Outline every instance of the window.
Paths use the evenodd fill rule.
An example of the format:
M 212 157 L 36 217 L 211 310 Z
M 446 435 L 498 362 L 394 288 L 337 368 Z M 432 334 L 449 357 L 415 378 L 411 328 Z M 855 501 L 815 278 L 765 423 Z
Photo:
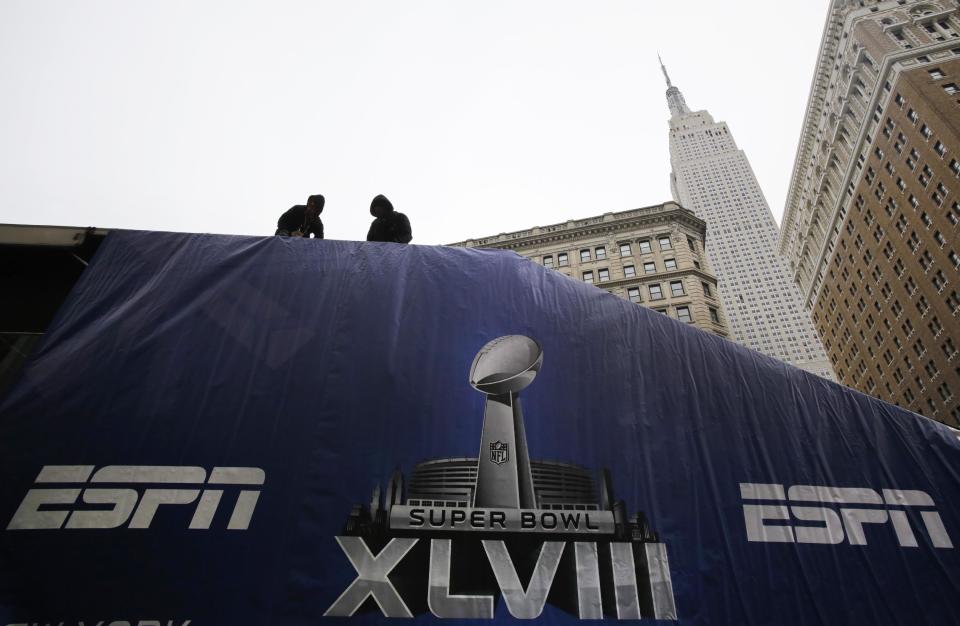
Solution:
M 689 249 L 692 251 L 696 251 L 696 247 L 693 239 L 689 237 L 687 237 L 687 241 Z
M 629 301 L 635 303 L 640 303 L 641 301 L 640 289 L 637 287 L 629 287 L 627 291 Z
M 653 285 L 649 285 L 648 288 L 651 300 L 658 300 L 663 299 L 663 296 L 660 284 L 655 284 Z
M 631 278 L 636 275 L 635 271 L 635 267 L 632 265 L 625 265 L 623 269 L 624 271 L 624 276 L 627 278 Z
M 554 260 L 552 255 L 548 255 L 543 257 L 542 261 L 544 267 L 551 268 L 553 267 L 553 262 Z
M 672 250 L 672 244 L 669 236 L 662 236 L 658 238 L 659 244 L 661 250 Z
M 937 389 L 938 393 L 945 403 L 950 401 L 952 398 L 952 393 L 949 388 L 947 383 L 943 382 Z
M 567 253 L 560 253 L 557 255 L 558 265 L 561 267 L 568 266 L 568 257 Z
M 946 148 L 942 142 L 938 140 L 934 145 L 934 149 L 940 157 L 945 156 Z
M 656 269 L 655 262 L 644 262 L 644 273 L 647 274 L 655 273 Z
M 704 295 L 708 297 L 712 297 L 712 292 L 709 284 L 705 282 L 701 283 Z
M 957 314 L 960 310 L 960 295 L 957 291 L 953 291 L 946 301 L 947 304 L 953 314 Z
M 708 309 L 710 313 L 711 321 L 719 325 L 720 321 L 720 320 L 717 309 L 710 307 Z
M 682 281 L 671 281 L 670 284 L 671 292 L 673 296 L 680 296 L 685 295 L 685 293 Z
M 902 277 L 905 267 L 901 259 L 898 258 L 894 264 L 893 268 L 898 277 Z
M 691 316 L 689 307 L 685 306 L 677 307 L 677 319 L 682 322 L 689 323 L 694 322 Z
M 902 383 L 904 379 L 902 372 L 899 367 L 898 367 L 894 370 L 893 375 L 898 384 Z
M 604 246 L 600 246 L 595 248 L 595 259 L 600 260 L 606 259 L 606 252 Z
M 901 94 L 897 93 L 894 100 L 898 107 L 902 108 L 905 102 L 905 100 L 902 96 Z
M 946 77 L 945 73 L 939 68 L 928 69 L 928 72 L 933 80 L 938 80 Z M 929 29 L 933 29 L 933 24 L 926 24 L 925 27 Z M 935 28 L 934 30 L 931 32 L 935 32 Z
M 949 165 L 952 172 L 960 178 L 960 163 L 956 159 L 952 159 Z
M 949 95 L 955 95 L 960 92 L 960 87 L 955 83 L 949 83 L 943 85 L 944 91 Z
M 933 134 L 931 129 L 925 124 L 923 124 L 921 128 L 921 133 L 925 139 L 929 139 L 932 135 Z
M 919 121 L 919 116 L 912 108 L 907 111 L 908 112 L 907 116 L 911 122 L 915 124 Z
M 619 246 L 621 256 L 626 257 L 632 255 L 631 245 L 628 243 L 620 243 Z
M 609 269 L 599 269 L 598 274 L 599 282 L 605 282 L 609 281 Z
M 583 282 L 593 284 L 594 280 L 594 276 L 593 271 L 587 271 L 582 273 Z
M 928 327 L 935 338 L 937 336 L 943 331 L 943 327 L 938 318 L 934 316 L 928 325 Z
M 943 270 L 937 270 L 933 277 L 931 281 L 938 292 L 942 292 L 948 281 L 942 271 Z
M 646 254 L 652 251 L 650 240 L 640 240 L 638 243 L 639 249 L 641 254 Z
M 905 216 L 901 213 L 896 221 L 895 226 L 900 233 L 904 235 L 908 223 Z
M 677 270 L 677 264 L 675 259 L 665 259 L 664 262 L 665 269 L 668 271 Z
M 952 359 L 956 355 L 958 351 L 952 339 L 953 338 L 947 338 L 946 342 L 941 346 L 941 348 L 948 360 Z
M 591 260 L 591 253 L 589 249 L 585 249 L 580 251 L 580 258 L 581 262 L 587 262 Z
M 918 357 L 922 357 L 926 352 L 926 348 L 921 339 L 918 339 L 913 345 L 913 349 L 915 353 Z

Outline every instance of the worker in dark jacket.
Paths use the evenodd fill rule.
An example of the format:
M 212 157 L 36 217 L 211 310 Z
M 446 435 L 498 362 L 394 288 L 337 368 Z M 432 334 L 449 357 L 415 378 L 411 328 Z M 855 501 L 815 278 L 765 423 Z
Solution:
M 323 211 L 325 201 L 324 196 L 317 194 L 309 197 L 306 205 L 295 205 L 281 215 L 278 221 L 276 235 L 310 238 L 311 233 L 316 239 L 324 239 L 323 224 L 318 215 Z
M 409 243 L 412 238 L 411 226 L 407 217 L 403 214 L 395 211 L 390 201 L 384 195 L 377 195 L 372 201 L 370 207 L 370 213 L 376 218 L 372 223 L 367 235 L 367 241 L 382 242 Z

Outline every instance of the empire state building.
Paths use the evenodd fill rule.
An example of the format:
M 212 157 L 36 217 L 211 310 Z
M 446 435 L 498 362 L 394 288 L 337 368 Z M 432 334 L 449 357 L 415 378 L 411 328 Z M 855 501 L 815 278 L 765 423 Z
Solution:
M 668 86 L 666 96 L 671 116 L 669 122 L 669 142 L 672 171 L 671 188 L 674 199 L 707 222 L 706 250 L 718 278 L 718 286 L 734 341 L 747 347 L 829 379 L 836 380 L 832 368 L 783 258 L 776 254 L 779 230 L 746 156 L 737 146 L 726 124 L 715 121 L 707 111 L 690 111 L 679 89 L 672 84 L 665 68 L 661 65 Z

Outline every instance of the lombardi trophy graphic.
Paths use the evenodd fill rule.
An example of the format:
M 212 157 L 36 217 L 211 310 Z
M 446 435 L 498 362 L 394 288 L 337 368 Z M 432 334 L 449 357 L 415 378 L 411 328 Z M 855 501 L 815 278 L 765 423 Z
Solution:
M 505 508 L 536 509 L 537 505 L 520 401 L 518 393 L 532 383 L 542 365 L 543 355 L 541 346 L 535 340 L 519 335 L 509 335 L 492 340 L 479 351 L 472 364 L 469 379 L 472 386 L 486 395 L 486 400 L 475 491 L 472 506 L 480 508 Z
M 354 504 L 338 542 L 357 572 L 357 579 L 331 604 L 325 616 L 352 616 L 366 605 L 388 617 L 410 617 L 430 612 L 436 617 L 493 619 L 499 597 L 513 617 L 525 620 L 539 616 L 547 602 L 581 619 L 678 619 L 666 547 L 641 511 L 629 516 L 626 502 L 615 497 L 611 472 L 603 468 L 599 492 L 590 470 L 573 463 L 542 459 L 531 462 L 519 394 L 535 380 L 544 360 L 540 342 L 522 335 L 506 335 L 487 342 L 474 357 L 468 379 L 471 386 L 486 396 L 478 458 L 451 457 L 422 460 L 406 480 L 398 465 L 383 490 L 378 482 L 368 504 Z M 534 568 L 528 582 L 521 583 L 519 571 Z M 452 592 L 454 584 L 472 595 Z

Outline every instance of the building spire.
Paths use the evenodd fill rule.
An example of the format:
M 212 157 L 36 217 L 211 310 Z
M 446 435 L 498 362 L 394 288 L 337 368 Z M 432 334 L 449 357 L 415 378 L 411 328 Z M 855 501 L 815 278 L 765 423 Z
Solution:
M 668 88 L 673 87 L 666 69 L 660 56 L 658 52 L 658 60 L 660 63 L 661 69 L 665 77 L 668 87 Z
M 679 89 L 674 84 L 673 86 L 662 60 L 658 53 L 658 59 L 668 87 L 666 94 L 669 109 L 673 117 L 679 116 L 690 112 L 686 104 L 683 96 Z

